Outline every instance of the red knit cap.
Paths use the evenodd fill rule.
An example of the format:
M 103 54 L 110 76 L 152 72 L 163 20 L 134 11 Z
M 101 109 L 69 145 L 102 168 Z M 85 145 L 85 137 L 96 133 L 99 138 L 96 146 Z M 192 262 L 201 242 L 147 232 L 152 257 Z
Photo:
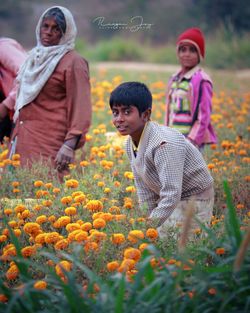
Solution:
M 194 45 L 197 48 L 200 58 L 204 58 L 205 56 L 205 41 L 204 36 L 202 32 L 199 28 L 190 28 L 186 30 L 181 34 L 180 34 L 177 40 L 177 52 L 179 48 L 183 43 L 190 43 Z

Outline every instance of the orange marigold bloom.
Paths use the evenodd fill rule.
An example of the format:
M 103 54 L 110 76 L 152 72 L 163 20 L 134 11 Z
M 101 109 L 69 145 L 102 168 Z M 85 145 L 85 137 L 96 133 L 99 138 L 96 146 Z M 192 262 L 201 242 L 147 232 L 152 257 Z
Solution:
M 140 243 L 139 249 L 140 251 L 144 251 L 148 246 L 148 243 L 142 243 L 141 245 Z
M 21 205 L 17 205 L 14 209 L 15 213 L 18 214 L 16 213 L 21 213 L 28 208 L 25 207 L 27 206 Z
M 116 271 L 119 267 L 119 263 L 117 261 L 113 261 L 106 264 L 108 265 L 106 266 L 108 270 L 108 271 L 112 272 Z
M 59 233 L 55 232 L 50 232 L 52 233 L 47 233 L 45 237 L 45 242 L 48 244 L 53 244 L 60 240 L 62 237 Z
M 89 210 L 93 212 L 98 211 L 102 211 L 103 207 L 103 203 L 101 201 L 97 200 L 90 200 L 88 203 L 87 201 L 86 208 Z
M 62 197 L 61 199 L 61 203 L 64 204 L 70 204 L 72 201 L 73 200 L 71 196 L 65 196 L 67 197 Z
M 104 219 L 102 218 L 98 218 L 94 220 L 93 223 L 93 227 L 97 229 L 104 228 L 106 225 L 106 223 Z
M 25 232 L 33 236 L 37 235 L 41 230 L 40 225 L 38 223 L 34 223 L 30 222 L 31 223 L 26 223 L 23 228 L 24 232 Z
M 12 214 L 13 212 L 13 210 L 9 208 L 7 208 L 4 210 L 4 214 L 8 216 Z
M 119 245 L 125 242 L 125 240 L 126 240 L 124 235 L 121 233 L 115 233 L 111 236 L 111 240 L 113 244 L 115 244 Z
M 139 240 L 144 239 L 144 233 L 140 230 L 133 230 L 129 232 L 128 236 L 128 240 L 132 243 L 137 243 Z
M 113 206 L 109 208 L 109 212 L 114 213 L 115 213 L 119 214 L 120 212 L 120 207 L 116 206 Z
M 91 242 L 87 242 L 84 247 L 84 249 L 86 253 L 90 251 L 94 251 L 98 250 L 99 247 L 97 243 L 93 241 L 89 241 Z
M 57 241 L 54 246 L 55 249 L 58 250 L 63 250 L 67 248 L 69 244 L 69 241 L 66 239 L 62 239 L 58 241 Z
M 139 249 L 131 248 L 127 248 L 124 252 L 124 258 L 127 259 L 132 259 L 136 261 L 138 261 L 141 257 L 141 251 Z
M 35 188 L 36 187 L 40 187 L 44 185 L 44 182 L 40 180 L 36 181 L 34 183 Z
M 31 256 L 35 254 L 36 253 L 36 249 L 35 246 L 29 246 L 25 247 L 21 250 L 22 256 L 26 258 Z
M 14 280 L 18 277 L 19 273 L 18 267 L 15 264 L 11 266 L 10 267 L 7 271 L 5 275 L 8 280 Z
M 86 231 L 81 230 L 75 235 L 75 239 L 78 243 L 79 242 L 85 241 L 88 237 L 88 233 Z
M 13 181 L 15 182 L 12 182 L 12 186 L 15 187 L 17 187 L 21 184 L 17 181 Z
M 35 243 L 42 244 L 46 243 L 45 242 L 45 236 L 48 234 L 44 233 L 40 233 L 42 234 L 38 234 L 35 238 Z
M 47 282 L 43 280 L 39 280 L 35 282 L 33 286 L 34 286 L 35 289 L 42 290 L 47 288 Z
M 64 272 L 69 272 L 72 268 L 72 263 L 68 261 L 64 260 L 60 262 L 55 266 L 55 268 L 57 275 L 62 276 L 64 276 Z
M 92 224 L 89 222 L 85 222 L 87 223 L 82 224 L 80 228 L 85 231 L 88 231 L 92 229 Z
M 45 215 L 41 215 L 36 218 L 36 223 L 41 224 L 46 222 L 47 220 L 47 216 Z
M 74 179 L 69 179 L 71 180 L 67 180 L 65 183 L 66 186 L 70 188 L 77 188 L 79 186 L 79 182 L 78 181 Z
M 134 269 L 136 263 L 135 260 L 131 259 L 124 259 L 121 263 L 121 264 L 118 269 L 119 272 L 126 272 L 130 270 Z
M 135 186 L 130 186 L 126 187 L 126 192 L 131 192 L 132 193 L 136 192 L 136 190 Z
M 71 232 L 75 230 L 79 230 L 81 227 L 82 226 L 77 223 L 69 223 L 68 225 L 67 223 L 66 230 L 69 232 Z
M 21 233 L 21 230 L 19 229 L 14 229 L 13 231 L 16 237 L 20 237 Z
M 48 199 L 49 200 L 43 200 L 42 203 L 43 206 L 49 207 L 54 203 L 52 201 Z
M 207 165 L 208 169 L 214 169 L 215 168 L 215 164 L 211 163 L 210 163 Z
M 0 302 L 4 303 L 8 302 L 8 299 L 6 295 L 2 294 L 0 294 Z
M 224 255 L 225 253 L 225 249 L 223 248 L 217 248 L 216 250 L 216 254 L 219 255 Z
M 157 230 L 153 228 L 148 228 L 150 229 L 147 229 L 146 233 L 146 237 L 148 237 L 150 239 L 154 239 L 158 238 L 158 234 Z
M 0 243 L 5 242 L 8 238 L 6 235 L 0 235 Z
M 55 226 L 53 227 L 60 228 L 65 227 L 67 225 L 71 222 L 71 218 L 68 216 L 61 216 L 53 225 Z
M 244 179 L 246 182 L 250 182 L 250 176 L 245 176 Z
M 72 207 L 68 207 L 64 210 L 65 214 L 70 216 L 78 214 L 77 213 L 77 209 L 75 207 L 71 206 Z
M 14 161 L 16 161 L 20 160 L 20 154 L 13 154 L 11 159 Z

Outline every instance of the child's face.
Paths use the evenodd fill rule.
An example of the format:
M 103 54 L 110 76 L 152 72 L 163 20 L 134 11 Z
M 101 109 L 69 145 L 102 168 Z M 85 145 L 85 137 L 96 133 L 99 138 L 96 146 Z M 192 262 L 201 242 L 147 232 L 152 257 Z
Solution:
M 199 63 L 199 55 L 197 50 L 195 46 L 191 44 L 187 43 L 185 43 L 179 47 L 178 54 L 179 61 L 181 65 L 184 72 L 186 72 L 190 70 L 194 67 Z
M 149 120 L 151 111 L 152 110 L 148 109 L 140 115 L 138 110 L 137 107 L 133 106 L 118 105 L 114 105 L 112 109 L 112 121 L 114 125 L 117 129 L 121 135 L 129 135 L 131 136 L 133 141 L 138 144 L 145 125 L 148 120 Z

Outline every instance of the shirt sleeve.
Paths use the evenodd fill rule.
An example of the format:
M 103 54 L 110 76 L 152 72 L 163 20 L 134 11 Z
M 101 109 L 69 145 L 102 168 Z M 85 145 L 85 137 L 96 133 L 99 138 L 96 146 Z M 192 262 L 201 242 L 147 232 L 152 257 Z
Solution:
M 201 96 L 200 103 L 196 104 L 199 106 L 198 115 L 197 119 L 192 127 L 188 136 L 191 140 L 193 140 L 199 147 L 203 142 L 203 138 L 204 140 L 205 133 L 210 122 L 210 118 L 212 109 L 212 94 L 213 92 L 211 83 L 207 81 L 204 81 L 202 85 L 202 92 Z
M 169 143 L 164 143 L 157 148 L 155 154 L 154 161 L 160 184 L 160 189 L 159 200 L 157 206 L 151 211 L 150 218 L 158 220 L 161 225 L 172 213 L 181 199 L 182 186 L 183 178 L 184 167 L 185 153 L 185 148 L 181 146 L 177 146 Z
M 90 88 L 89 75 L 88 65 L 86 61 L 79 57 L 73 62 L 71 67 L 66 73 L 66 82 L 67 104 L 67 111 L 68 131 L 65 138 L 65 141 L 69 140 L 75 137 L 80 137 L 76 148 L 79 148 L 84 145 L 85 141 L 85 136 L 90 126 L 92 110 L 90 96 L 91 92 Z

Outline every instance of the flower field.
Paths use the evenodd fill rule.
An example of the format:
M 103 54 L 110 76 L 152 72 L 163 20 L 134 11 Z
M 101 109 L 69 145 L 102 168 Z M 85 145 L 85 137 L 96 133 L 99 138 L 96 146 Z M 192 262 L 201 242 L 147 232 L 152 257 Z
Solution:
M 215 205 L 210 227 L 206 227 L 200 222 L 200 228 L 195 229 L 188 239 L 188 224 L 178 225 L 178 229 L 171 230 L 167 241 L 161 241 L 153 224 L 148 221 L 146 211 L 138 207 L 133 177 L 123 147 L 124 139 L 114 132 L 108 102 L 110 92 L 120 83 L 128 79 L 126 75 L 101 71 L 93 74 L 91 80 L 92 87 L 93 117 L 92 126 L 87 136 L 85 148 L 77 153 L 75 164 L 70 165 L 71 171 L 61 185 L 45 165 L 37 163 L 30 170 L 19 168 L 19 155 L 14 155 L 11 160 L 7 159 L 7 140 L 0 148 L 0 270 L 0 312 L 127 312 L 233 312 L 250 312 L 250 213 L 249 200 L 250 174 L 249 170 L 250 158 L 249 126 L 250 94 L 246 88 L 226 86 L 222 89 L 216 89 L 213 100 L 213 111 L 212 120 L 219 138 L 219 143 L 206 149 L 205 158 L 215 181 Z M 152 119 L 163 124 L 165 108 L 165 81 L 151 75 L 138 74 L 139 79 L 147 83 L 153 95 L 154 103 Z

